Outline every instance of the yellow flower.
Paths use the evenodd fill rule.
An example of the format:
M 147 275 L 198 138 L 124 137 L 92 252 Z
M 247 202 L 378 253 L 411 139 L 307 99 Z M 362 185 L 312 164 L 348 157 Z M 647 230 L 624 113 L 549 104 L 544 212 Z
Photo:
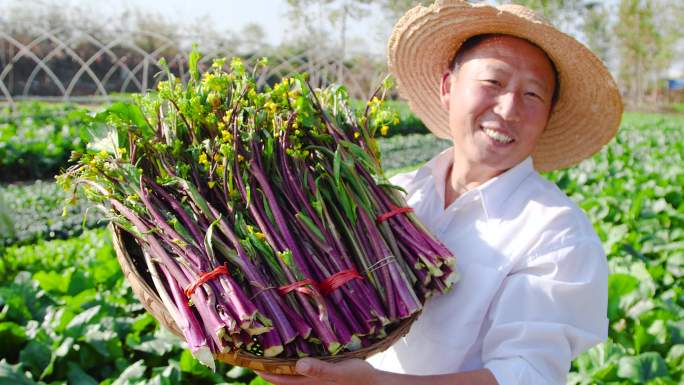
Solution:
M 263 240 L 261 241 L 265 240 L 265 235 L 261 232 L 256 232 L 255 235 L 258 239 Z
M 397 125 L 400 123 L 400 119 L 399 118 L 395 116 L 392 122 L 392 124 L 396 126 Z
M 199 163 L 202 164 L 208 164 L 208 158 L 206 154 L 207 153 L 202 152 L 199 157 Z
M 271 101 L 270 101 L 265 104 L 265 108 L 269 110 L 271 113 L 275 113 L 277 108 L 277 104 Z
M 357 139 L 360 137 L 360 133 L 357 131 L 355 132 L 354 133 L 354 138 Z
M 380 99 L 376 96 L 374 96 L 367 104 L 370 106 L 374 104 L 379 104 L 381 103 Z
M 214 187 L 216 183 L 215 181 L 208 181 L 208 186 L 210 189 Z
M 386 136 L 388 132 L 389 128 L 387 125 L 383 125 L 380 130 L 382 136 Z
M 126 153 L 126 148 L 122 147 L 121 147 L 119 148 L 118 149 L 118 153 L 122 155 Z

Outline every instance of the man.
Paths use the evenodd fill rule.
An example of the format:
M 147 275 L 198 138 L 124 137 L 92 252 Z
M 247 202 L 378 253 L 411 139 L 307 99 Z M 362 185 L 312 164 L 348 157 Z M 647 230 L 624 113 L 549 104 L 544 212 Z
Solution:
M 456 254 L 461 279 L 452 292 L 430 300 L 408 334 L 386 351 L 365 361 L 353 360 L 333 364 L 311 359 L 301 359 L 296 368 L 303 376 L 262 376 L 278 385 L 301 384 L 564 384 L 572 358 L 607 337 L 607 266 L 599 239 L 585 215 L 553 184 L 543 179 L 536 170 L 547 171 L 568 166 L 592 155 L 614 136 L 622 111 L 620 96 L 609 73 L 589 50 L 521 6 L 488 7 L 457 1 L 440 1 L 428 8 L 417 7 L 409 11 L 396 25 L 389 44 L 389 65 L 412 109 L 437 136 L 450 138 L 454 145 L 418 170 L 392 179 L 407 191 L 407 202 L 430 230 Z

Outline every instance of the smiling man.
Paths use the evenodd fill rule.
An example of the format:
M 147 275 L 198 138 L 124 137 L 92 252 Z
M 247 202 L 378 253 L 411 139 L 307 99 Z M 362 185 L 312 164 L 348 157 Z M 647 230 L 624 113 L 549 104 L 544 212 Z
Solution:
M 515 166 L 529 156 L 547 124 L 553 106 L 556 83 L 556 71 L 548 56 L 539 48 L 524 39 L 511 36 L 490 34 L 476 36 L 467 40 L 455 56 L 452 68 L 443 75 L 441 83 L 441 104 L 448 113 L 448 123 L 453 144 L 454 160 L 447 175 L 445 207 L 463 193 Z
M 585 214 L 555 186 L 538 173 L 571 166 L 595 153 L 615 135 L 622 113 L 621 99 L 611 75 L 591 51 L 526 8 L 514 5 L 495 7 L 444 0 L 427 7 L 415 7 L 398 22 L 389 41 L 389 68 L 398 80 L 400 93 L 432 132 L 454 144 L 415 172 L 398 175 L 391 180 L 406 191 L 406 200 L 426 226 L 457 255 L 461 279 L 450 293 L 429 299 L 408 334 L 385 351 L 365 361 L 351 360 L 332 364 L 313 359 L 301 359 L 296 367 L 301 376 L 262 376 L 278 385 L 333 384 L 383 384 L 534 385 L 565 384 L 572 359 L 607 337 L 607 265 L 602 246 Z

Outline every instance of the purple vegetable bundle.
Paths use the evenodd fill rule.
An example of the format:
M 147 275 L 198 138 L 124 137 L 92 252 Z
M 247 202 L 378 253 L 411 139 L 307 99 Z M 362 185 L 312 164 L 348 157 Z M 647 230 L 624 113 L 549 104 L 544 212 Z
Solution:
M 213 353 L 239 349 L 264 357 L 292 357 L 333 355 L 371 345 L 384 337 L 397 323 L 417 313 L 430 295 L 447 291 L 456 279 L 453 255 L 424 228 L 406 206 L 398 189 L 387 181 L 380 166 L 375 136 L 397 118 L 375 96 L 360 114 L 349 107 L 349 98 L 342 86 L 313 91 L 302 74 L 258 91 L 253 78 L 235 58 L 226 73 L 223 61 L 215 61 L 210 70 L 202 74 L 196 69 L 200 54 L 191 53 L 191 81 L 184 86 L 169 73 L 156 92 L 145 95 L 132 104 L 116 104 L 98 116 L 113 128 L 109 135 L 92 146 L 100 151 L 73 155 L 77 162 L 58 178 L 63 187 L 80 192 L 109 213 L 114 221 L 134 235 L 142 248 L 157 291 L 166 308 L 183 333 L 192 353 L 206 365 L 213 366 Z

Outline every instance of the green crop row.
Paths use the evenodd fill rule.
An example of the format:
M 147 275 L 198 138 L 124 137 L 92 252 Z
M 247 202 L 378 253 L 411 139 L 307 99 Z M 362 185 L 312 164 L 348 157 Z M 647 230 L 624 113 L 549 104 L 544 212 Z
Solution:
M 120 270 L 106 229 L 97 229 L 68 240 L 40 241 L 32 245 L 8 247 L 0 257 L 0 371 L 0 385 L 60 385 L 75 384 L 84 385 L 165 384 L 169 385 L 235 383 L 233 384 L 261 383 L 251 371 L 219 364 L 215 373 L 198 363 L 184 347 L 178 338 L 159 326 L 134 297 Z
M 7 106 L 0 108 L 0 181 L 28 180 L 52 176 L 60 170 L 67 162 L 73 150 L 84 150 L 86 141 L 89 136 L 87 127 L 84 123 L 88 116 L 88 109 L 70 104 L 54 104 L 34 102 L 19 104 L 19 107 L 11 109 Z
M 649 384 L 653 385 L 682 384 L 684 377 L 684 117 L 656 115 L 626 114 L 623 124 L 615 140 L 596 156 L 571 169 L 553 173 L 549 175 L 590 217 L 606 251 L 612 275 L 609 280 L 609 340 L 579 357 L 573 364 L 570 384 Z
M 0 201 L 5 206 L 4 210 L 12 223 L 13 231 L 9 231 L 0 233 L 0 245 L 25 244 L 33 242 L 39 239 L 69 238 L 81 233 L 84 227 L 90 228 L 106 224 L 98 219 L 102 216 L 100 212 L 94 209 L 89 210 L 86 202 L 80 201 L 73 205 L 64 206 L 69 194 L 51 181 L 38 181 L 29 183 L 0 186 Z

